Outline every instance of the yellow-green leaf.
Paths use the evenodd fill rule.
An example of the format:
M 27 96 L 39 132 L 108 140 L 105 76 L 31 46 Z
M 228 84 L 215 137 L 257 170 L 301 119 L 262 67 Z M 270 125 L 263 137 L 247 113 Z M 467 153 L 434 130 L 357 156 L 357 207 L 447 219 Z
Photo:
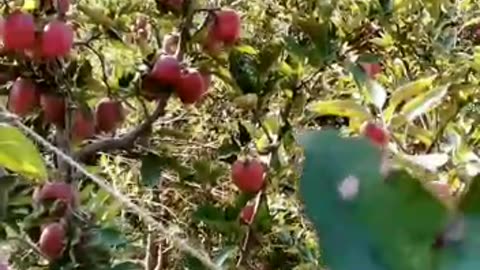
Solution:
M 447 94 L 449 85 L 446 86 L 438 87 L 418 96 L 407 103 L 402 107 L 401 114 L 405 116 L 408 121 L 414 120 L 417 117 L 429 111 L 437 106 L 445 96 Z
M 426 91 L 431 86 L 433 82 L 436 77 L 436 75 L 424 78 L 413 81 L 401 86 L 392 92 L 391 97 L 390 96 L 389 104 L 384 113 L 384 118 L 388 121 L 390 121 L 398 105 Z
M 10 170 L 18 173 L 30 178 L 44 179 L 47 178 L 47 169 L 41 155 L 32 141 L 27 138 L 21 131 L 14 127 L 6 124 L 0 124 L 0 165 Z
M 372 118 L 372 116 L 366 108 L 353 100 L 332 100 L 330 101 L 317 101 L 312 103 L 308 105 L 307 109 L 312 112 L 320 116 L 323 115 L 333 115 L 352 118 L 356 118 L 363 121 L 367 120 Z

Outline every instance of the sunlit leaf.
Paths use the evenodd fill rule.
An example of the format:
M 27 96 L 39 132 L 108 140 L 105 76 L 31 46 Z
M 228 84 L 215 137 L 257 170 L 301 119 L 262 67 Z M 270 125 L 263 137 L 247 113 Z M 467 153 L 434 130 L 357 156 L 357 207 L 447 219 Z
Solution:
M 333 115 L 345 117 L 349 117 L 361 119 L 362 121 L 367 120 L 372 118 L 372 115 L 368 112 L 366 108 L 355 101 L 346 99 L 344 100 L 318 101 L 311 103 L 307 106 L 307 109 L 319 116 L 328 115 Z
M 423 114 L 428 112 L 436 107 L 446 95 L 448 91 L 448 86 L 443 86 L 438 88 L 434 89 L 420 95 L 406 103 L 402 108 L 401 112 L 405 117 L 409 121 L 411 121 Z
M 0 124 L 0 165 L 8 169 L 24 175 L 25 176 L 30 178 L 47 179 L 47 169 L 40 153 L 32 141 L 27 138 L 21 131 L 14 127 L 6 124 Z
M 403 102 L 405 102 L 422 93 L 429 89 L 433 82 L 436 76 L 429 76 L 431 77 L 422 78 L 412 82 L 406 84 L 401 86 L 393 91 L 391 95 L 389 100 L 389 104 L 384 113 L 384 118 L 388 121 L 391 119 L 398 105 L 399 105 Z

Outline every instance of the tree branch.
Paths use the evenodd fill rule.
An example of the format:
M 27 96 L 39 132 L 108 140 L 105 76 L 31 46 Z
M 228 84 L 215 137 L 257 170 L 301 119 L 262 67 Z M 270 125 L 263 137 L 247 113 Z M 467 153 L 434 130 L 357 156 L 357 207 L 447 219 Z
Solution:
M 128 148 L 133 146 L 135 142 L 139 137 L 147 132 L 151 126 L 157 119 L 165 114 L 165 108 L 167 104 L 170 94 L 166 94 L 158 100 L 157 106 L 152 114 L 142 123 L 136 127 L 132 130 L 117 138 L 111 138 L 97 141 L 84 147 L 84 148 L 78 151 L 74 156 L 77 160 L 81 160 L 97 152 L 118 150 Z

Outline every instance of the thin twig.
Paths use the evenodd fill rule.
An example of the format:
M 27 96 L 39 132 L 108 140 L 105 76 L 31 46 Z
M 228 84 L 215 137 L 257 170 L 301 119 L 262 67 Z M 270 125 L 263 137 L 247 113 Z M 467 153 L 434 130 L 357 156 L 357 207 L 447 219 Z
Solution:
M 104 84 L 107 89 L 108 96 L 110 97 L 112 93 L 111 90 L 111 88 L 108 81 L 108 77 L 106 69 L 106 65 L 104 57 L 95 49 L 88 43 L 82 43 L 84 44 L 80 44 L 87 48 L 96 55 L 100 62 L 102 71 L 102 80 Z

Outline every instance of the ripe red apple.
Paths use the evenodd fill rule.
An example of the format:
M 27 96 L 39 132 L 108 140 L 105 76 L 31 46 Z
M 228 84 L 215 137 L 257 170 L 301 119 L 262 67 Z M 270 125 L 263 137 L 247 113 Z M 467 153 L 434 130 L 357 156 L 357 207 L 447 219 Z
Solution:
M 381 73 L 382 69 L 381 65 L 378 63 L 361 63 L 361 65 L 364 71 L 367 75 L 368 77 L 373 79 L 376 78 L 379 73 Z
M 202 46 L 203 46 L 203 50 L 208 54 L 212 56 L 216 56 L 221 53 L 224 49 L 224 44 L 223 42 L 216 39 L 212 31 L 209 31 L 209 33 L 206 38 Z
M 34 45 L 35 41 L 35 24 L 34 19 L 32 15 L 28 13 L 24 13 L 21 11 L 17 10 L 7 16 L 4 26 L 3 40 L 5 49 L 10 50 L 22 50 L 30 48 Z
M 173 55 L 176 53 L 178 45 L 179 39 L 179 35 L 175 33 L 171 33 L 164 36 L 162 43 L 162 49 L 166 54 Z
M 121 102 L 107 98 L 103 98 L 97 105 L 95 118 L 96 120 L 96 126 L 97 130 L 102 132 L 106 132 L 106 133 L 115 131 L 124 120 L 124 112 Z
M 48 201 L 54 201 L 58 200 L 62 201 L 71 206 L 76 206 L 77 194 L 74 188 L 71 184 L 64 182 L 47 182 L 39 189 L 37 193 L 35 193 L 33 198 L 35 203 L 40 203 Z
M 231 176 L 234 183 L 241 191 L 249 193 L 257 193 L 263 187 L 264 183 L 264 167 L 259 161 L 255 160 L 247 160 L 243 161 L 241 160 L 236 160 L 232 166 Z
M 73 44 L 74 36 L 73 29 L 68 25 L 64 22 L 59 20 L 53 20 L 46 25 L 43 30 L 42 39 L 42 55 L 48 58 L 63 57 L 69 54 L 72 48 Z
M 38 61 L 42 60 L 43 56 L 42 45 L 42 33 L 36 33 L 36 40 L 35 44 L 31 47 L 27 49 L 24 50 L 24 54 L 32 60 L 34 61 Z
M 176 93 L 183 103 L 188 104 L 192 104 L 199 100 L 203 96 L 205 92 L 205 84 L 203 76 L 196 70 L 192 69 L 188 69 L 183 73 L 179 82 L 176 88 Z
M 241 19 L 237 12 L 233 10 L 229 9 L 224 9 L 226 10 L 221 10 L 216 12 L 216 17 L 214 22 L 211 27 L 212 34 L 216 39 L 221 41 L 228 45 L 235 43 L 240 37 L 241 31 Z
M 73 118 L 72 133 L 72 138 L 76 141 L 81 141 L 93 137 L 95 133 L 95 125 L 93 116 L 90 110 L 85 108 L 80 108 L 75 110 Z
M 45 93 L 41 95 L 40 102 L 41 107 L 43 111 L 43 115 L 45 122 L 49 123 L 54 124 L 60 127 L 63 127 L 65 122 L 66 106 L 64 97 L 58 95 Z
M 66 245 L 66 232 L 64 226 L 60 223 L 51 223 L 45 226 L 42 231 L 39 242 L 39 248 L 42 253 L 50 260 L 55 260 L 61 258 Z
M 241 212 L 241 220 L 245 223 L 250 225 L 253 221 L 255 216 L 255 208 L 253 204 L 249 204 L 244 207 Z
M 157 80 L 161 85 L 168 86 L 176 86 L 180 80 L 181 76 L 181 67 L 179 61 L 175 57 L 163 55 L 158 58 L 151 72 L 151 76 Z
M 387 145 L 389 141 L 389 136 L 388 131 L 381 126 L 377 124 L 370 122 L 369 122 L 364 125 L 363 130 L 363 134 L 368 138 L 369 138 L 371 142 L 378 146 L 383 147 Z
M 9 94 L 8 105 L 8 109 L 12 112 L 22 117 L 34 111 L 39 104 L 39 92 L 36 86 L 28 79 L 23 78 L 19 77 L 13 84 Z

